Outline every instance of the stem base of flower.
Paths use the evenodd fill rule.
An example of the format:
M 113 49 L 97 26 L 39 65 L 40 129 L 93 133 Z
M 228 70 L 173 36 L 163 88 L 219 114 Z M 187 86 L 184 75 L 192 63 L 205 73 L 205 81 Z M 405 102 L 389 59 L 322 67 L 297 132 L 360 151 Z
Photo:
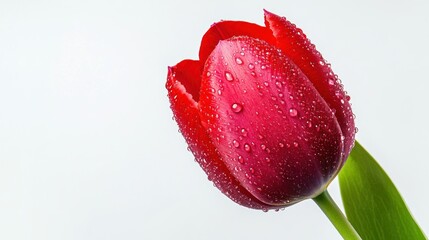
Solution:
M 313 199 L 316 203 L 321 209 L 345 240 L 362 240 L 359 235 L 339 208 L 326 190 Z

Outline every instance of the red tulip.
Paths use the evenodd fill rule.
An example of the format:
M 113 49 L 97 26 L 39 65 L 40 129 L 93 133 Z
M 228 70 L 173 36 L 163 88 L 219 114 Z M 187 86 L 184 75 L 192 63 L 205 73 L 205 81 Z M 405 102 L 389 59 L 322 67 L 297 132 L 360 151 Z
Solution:
M 265 10 L 265 27 L 251 23 L 238 21 L 221 21 L 211 26 L 202 39 L 199 55 L 200 60 L 184 60 L 173 67 L 169 68 L 166 86 L 174 115 L 180 129 L 197 161 L 217 187 L 232 200 L 244 206 L 257 209 L 279 209 L 318 195 L 323 192 L 340 170 L 351 150 L 354 140 L 355 130 L 353 116 L 347 96 L 340 82 L 330 67 L 300 29 L 285 19 Z

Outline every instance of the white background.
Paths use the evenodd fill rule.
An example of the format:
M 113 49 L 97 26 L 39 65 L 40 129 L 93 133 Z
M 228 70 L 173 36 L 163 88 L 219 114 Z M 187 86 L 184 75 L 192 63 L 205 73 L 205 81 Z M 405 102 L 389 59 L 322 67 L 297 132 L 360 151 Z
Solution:
M 231 0 L 203 1 L 190 0 L 130 1 L 18 1 L 0 0 L 0 239 L 81 240 L 106 239 L 184 239 L 188 240 L 241 239 L 342 239 L 313 201 L 305 201 L 283 211 L 265 213 L 238 206 L 214 188 L 188 151 L 171 113 L 164 86 L 168 67 L 185 58 L 196 58 L 201 37 L 212 23 L 221 19 L 243 20 L 263 24 L 263 8 L 286 17 L 300 26 L 331 64 L 351 96 L 359 132 L 357 138 L 377 159 L 395 182 L 422 228 L 429 232 L 429 196 L 427 185 L 429 181 L 429 161 L 427 154 L 429 147 L 428 75 L 429 65 L 429 4 L 428 0 L 378 1 L 369 0 L 353 1 L 253 1 Z M 341 201 L 336 180 L 329 188 L 335 199 Z

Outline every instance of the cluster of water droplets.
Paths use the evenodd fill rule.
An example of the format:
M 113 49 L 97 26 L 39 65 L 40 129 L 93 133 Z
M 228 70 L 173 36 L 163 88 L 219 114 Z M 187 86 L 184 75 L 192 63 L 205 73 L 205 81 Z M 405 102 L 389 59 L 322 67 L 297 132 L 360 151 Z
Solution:
M 235 119 L 234 115 L 238 115 L 248 113 L 247 117 L 252 118 L 252 114 L 262 117 L 271 111 L 275 111 L 285 119 L 291 119 L 295 118 L 298 122 L 300 118 L 300 113 L 298 108 L 299 104 L 295 107 L 292 103 L 296 102 L 299 96 L 290 95 L 287 91 L 286 86 L 290 83 L 288 78 L 295 77 L 295 73 L 289 74 L 283 72 L 277 73 L 272 71 L 272 59 L 282 55 L 281 51 L 264 51 L 257 47 L 253 48 L 247 47 L 243 47 L 240 52 L 235 53 L 229 61 L 229 65 L 225 63 L 224 65 L 228 67 L 222 72 L 216 74 L 222 78 L 217 80 L 219 84 L 217 92 L 219 99 L 223 97 L 222 93 L 232 84 L 240 84 L 250 80 L 251 84 L 243 84 L 244 88 L 237 88 L 245 94 L 249 91 L 257 91 L 258 95 L 262 97 L 259 103 L 265 105 L 264 115 L 260 115 L 259 110 L 252 112 L 254 107 L 241 101 L 234 101 L 230 102 L 229 119 Z M 258 178 L 262 177 L 258 169 L 261 164 L 277 164 L 282 165 L 283 161 L 270 156 L 272 150 L 279 151 L 279 149 L 297 148 L 301 147 L 299 141 L 290 141 L 286 139 L 281 140 L 276 144 L 271 143 L 265 144 L 263 140 L 264 136 L 258 134 L 259 141 L 251 140 L 256 136 L 248 136 L 248 132 L 245 127 L 230 127 L 238 130 L 233 130 L 229 129 L 229 131 L 239 131 L 234 139 L 229 139 L 229 144 L 232 149 L 231 153 L 239 164 L 234 166 L 233 171 L 242 174 L 252 186 L 259 191 L 263 191 L 265 186 L 259 183 Z M 271 128 L 280 122 L 266 122 L 267 127 Z M 237 71 L 245 72 L 247 77 L 243 79 L 242 74 L 236 74 Z M 308 122 L 305 126 L 312 127 L 312 123 Z M 246 58 L 246 54 L 257 57 Z M 292 180 L 299 177 L 289 177 L 286 178 Z M 261 159 L 255 162 L 255 157 Z M 261 142 L 258 147 L 256 142 Z M 226 94 L 226 99 L 230 99 Z M 268 134 L 265 130 L 263 134 Z M 299 182 L 297 186 L 302 186 Z M 207 76 L 211 75 L 208 71 Z M 268 99 L 268 102 L 262 99 Z M 252 129 L 254 135 L 255 129 Z M 273 57 L 270 55 L 278 55 Z M 251 159 L 249 163 L 247 159 Z
M 272 151 L 276 152 L 291 148 L 300 149 L 301 144 L 306 145 L 315 140 L 312 134 L 320 132 L 320 137 L 328 139 L 333 130 L 329 124 L 330 119 L 336 118 L 340 111 L 351 111 L 348 104 L 350 97 L 344 93 L 342 84 L 336 75 L 328 76 L 326 78 L 328 88 L 334 89 L 335 96 L 344 107 L 332 107 L 332 117 L 326 117 L 324 110 L 319 111 L 313 107 L 320 103 L 312 103 L 306 102 L 313 86 L 300 86 L 297 79 L 303 74 L 298 70 L 294 70 L 295 65 L 288 63 L 282 51 L 275 49 L 264 49 L 255 44 L 244 44 L 241 50 L 229 56 L 222 57 L 221 61 L 225 67 L 224 70 L 216 70 L 206 71 L 206 77 L 216 77 L 217 84 L 212 85 L 211 91 L 221 102 L 227 100 L 228 109 L 212 106 L 217 118 L 221 115 L 219 122 L 229 122 L 222 126 L 209 128 L 209 132 L 215 130 L 220 133 L 216 136 L 216 141 L 226 141 L 230 149 L 227 155 L 233 156 L 238 165 L 234 165 L 233 171 L 245 177 L 254 188 L 263 191 L 265 186 L 260 184 L 257 176 L 262 174 L 258 168 L 264 164 L 283 164 L 281 161 L 270 155 Z M 278 114 L 286 121 L 296 122 L 298 124 L 291 124 L 292 128 L 291 133 L 305 131 L 292 141 L 287 137 L 283 139 L 276 139 L 275 145 L 270 138 L 266 130 L 252 128 L 250 136 L 247 129 L 251 125 L 237 126 L 233 120 L 243 118 L 243 114 L 250 120 L 258 117 L 267 119 L 264 128 L 282 131 L 283 127 L 281 121 L 270 121 L 271 112 Z M 309 61 L 309 65 L 314 68 L 331 68 L 321 57 L 319 61 Z M 255 93 L 261 97 L 260 102 L 242 100 L 242 96 L 248 94 L 255 99 Z M 321 157 L 330 153 L 321 152 L 314 155 L 309 154 L 310 159 Z M 232 87 L 240 97 L 230 97 Z M 305 184 L 298 182 L 296 188 L 305 188 Z M 299 176 L 287 176 L 288 179 L 299 179 Z M 255 107 L 251 104 L 262 104 L 264 108 Z M 325 147 L 327 143 L 319 143 L 320 148 Z M 279 66 L 283 68 L 284 72 L 276 70 Z M 338 141 L 344 142 L 344 135 Z M 340 143 L 332 141 L 331 146 Z M 225 111 L 225 114 L 220 114 L 219 111 Z M 255 157 L 259 157 L 259 161 L 255 161 Z M 303 60 L 309 60 L 304 55 Z M 331 74 L 331 71 L 326 71 L 326 74 Z M 268 140 L 261 140 L 268 136 Z M 277 67 L 272 70 L 273 64 Z M 231 120 L 224 121 L 226 117 Z M 300 44 L 305 47 L 305 42 Z M 297 81 L 293 84 L 291 80 Z M 313 44 L 308 45 L 314 48 Z M 309 166 L 315 163 L 308 163 Z M 324 171 L 333 171 L 325 169 Z

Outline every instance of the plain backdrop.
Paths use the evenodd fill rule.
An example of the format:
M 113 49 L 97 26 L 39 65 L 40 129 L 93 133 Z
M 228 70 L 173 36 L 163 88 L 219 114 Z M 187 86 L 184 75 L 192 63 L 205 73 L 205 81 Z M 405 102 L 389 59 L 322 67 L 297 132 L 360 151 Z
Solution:
M 310 200 L 299 203 L 283 211 L 266 213 L 245 208 L 235 204 L 213 187 L 190 153 L 172 117 L 164 85 L 166 80 L 167 68 L 186 58 L 197 58 L 201 37 L 211 24 L 222 19 L 242 20 L 263 24 L 263 8 L 286 17 L 302 28 L 339 75 L 351 97 L 359 133 L 356 138 L 372 153 L 393 179 L 419 224 L 425 231 L 429 232 L 429 172 L 429 161 L 427 154 L 429 147 L 428 73 L 429 67 L 429 4 L 427 0 L 353 1 L 333 0 L 317 1 L 260 1 L 224 0 L 210 1 L 180 0 L 137 1 L 112 0 L 42 1 L 0 0 L 0 239 L 10 240 L 25 239 L 45 240 L 174 239 L 194 240 L 237 239 L 341 239 L 338 233 L 314 203 Z M 334 181 L 328 189 L 340 205 L 338 183 Z

